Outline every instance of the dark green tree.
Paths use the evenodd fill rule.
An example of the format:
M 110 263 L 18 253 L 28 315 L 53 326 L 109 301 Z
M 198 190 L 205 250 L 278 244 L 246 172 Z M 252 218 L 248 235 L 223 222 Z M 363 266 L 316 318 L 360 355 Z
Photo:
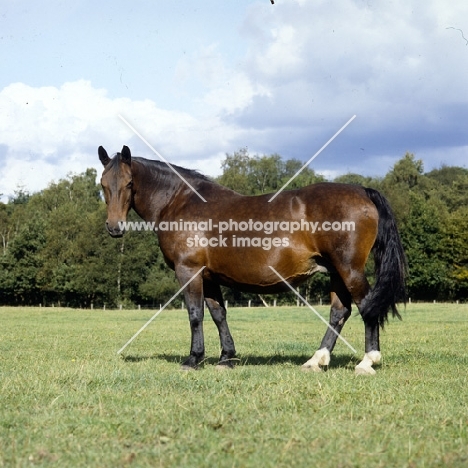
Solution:
M 41 289 L 37 279 L 41 266 L 41 254 L 46 242 L 44 234 L 44 221 L 38 216 L 34 216 L 21 226 L 20 230 L 11 243 L 6 253 L 2 259 L 2 266 L 0 276 L 0 288 L 2 291 L 2 302 L 17 305 L 25 304 L 30 305 L 37 305 L 41 303 Z
M 449 278 L 453 285 L 453 298 L 459 300 L 468 300 L 468 206 L 464 205 L 454 212 L 450 213 L 445 224 L 444 235 L 442 246 L 443 257 L 449 269 Z
M 414 300 L 428 300 L 448 298 L 452 288 L 448 266 L 443 257 L 443 248 L 444 224 L 446 220 L 446 211 L 442 205 L 433 199 L 426 200 L 423 195 L 411 191 L 409 195 L 409 212 L 401 229 L 401 236 L 408 260 L 409 266 L 408 293 Z
M 249 180 L 248 181 L 249 169 L 249 163 L 250 159 L 247 148 L 243 148 L 231 155 L 227 153 L 225 159 L 221 165 L 223 171 L 222 175 L 218 177 L 217 182 L 239 193 L 244 194 L 250 193 Z

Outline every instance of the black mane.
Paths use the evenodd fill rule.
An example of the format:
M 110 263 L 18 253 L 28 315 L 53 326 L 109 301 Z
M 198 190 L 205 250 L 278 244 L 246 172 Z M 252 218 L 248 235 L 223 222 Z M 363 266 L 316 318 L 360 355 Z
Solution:
M 177 176 L 167 163 L 160 161 L 154 160 L 150 160 L 145 158 L 139 157 L 132 157 L 132 160 L 134 160 L 145 167 L 149 171 L 155 171 L 160 177 L 171 176 Z M 202 174 L 195 170 L 185 168 L 171 163 L 170 165 L 181 175 L 185 178 L 194 179 L 201 181 L 213 182 L 210 178 Z
M 171 169 L 167 163 L 155 160 L 150 160 L 145 158 L 132 156 L 132 160 L 143 166 L 148 173 L 152 173 L 157 178 L 169 178 L 178 177 L 176 173 Z M 170 164 L 180 175 L 186 179 L 215 183 L 213 180 L 195 170 L 185 168 L 174 164 Z M 106 167 L 105 171 L 118 168 L 118 163 L 122 153 L 115 153 L 111 159 L 110 163 Z

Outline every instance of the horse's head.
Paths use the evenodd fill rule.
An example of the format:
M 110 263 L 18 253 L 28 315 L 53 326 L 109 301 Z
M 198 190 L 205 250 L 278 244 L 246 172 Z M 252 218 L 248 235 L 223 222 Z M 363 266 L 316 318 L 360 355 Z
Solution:
M 132 204 L 132 183 L 131 154 L 130 150 L 127 146 L 123 146 L 121 153 L 117 153 L 112 159 L 101 145 L 98 150 L 99 158 L 104 167 L 101 182 L 107 207 L 107 214 L 106 227 L 109 233 L 113 237 L 121 237 L 124 233 L 124 228 L 123 224 L 126 220 L 128 212 Z

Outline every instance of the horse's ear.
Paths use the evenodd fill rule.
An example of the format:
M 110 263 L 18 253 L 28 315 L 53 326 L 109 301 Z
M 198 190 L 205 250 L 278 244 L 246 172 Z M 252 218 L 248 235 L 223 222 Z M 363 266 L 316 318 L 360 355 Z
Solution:
M 131 154 L 130 149 L 126 146 L 124 145 L 121 151 L 121 161 L 129 165 L 131 164 Z
M 111 159 L 109 157 L 105 149 L 101 146 L 99 146 L 98 151 L 99 158 L 103 166 L 107 166 Z

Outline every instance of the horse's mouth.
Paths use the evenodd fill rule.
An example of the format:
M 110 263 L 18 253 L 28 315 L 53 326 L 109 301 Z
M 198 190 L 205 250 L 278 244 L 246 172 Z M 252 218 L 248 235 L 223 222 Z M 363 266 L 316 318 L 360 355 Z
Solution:
M 106 228 L 109 235 L 114 238 L 119 238 L 123 236 L 125 231 L 121 229 L 117 226 L 118 227 L 111 227 L 107 222 L 106 224 Z
M 117 232 L 113 232 L 109 231 L 110 236 L 113 238 L 119 238 L 123 237 L 123 231 Z

